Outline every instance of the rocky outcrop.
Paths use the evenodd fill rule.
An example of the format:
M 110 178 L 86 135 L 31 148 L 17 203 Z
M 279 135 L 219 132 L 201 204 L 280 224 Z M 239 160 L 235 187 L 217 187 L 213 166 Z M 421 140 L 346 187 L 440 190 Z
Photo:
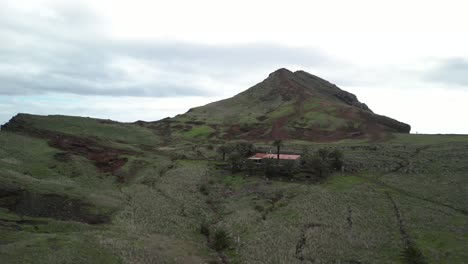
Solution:
M 334 94 L 334 96 L 343 102 L 351 106 L 354 106 L 360 109 L 371 112 L 373 111 L 365 104 L 360 102 L 359 101 L 355 95 L 346 91 L 342 90 L 340 90 Z
M 407 124 L 388 117 L 371 113 L 366 111 L 361 111 L 361 116 L 363 116 L 368 122 L 378 124 L 384 127 L 384 129 L 388 131 L 388 132 L 405 133 L 409 133 L 411 129 L 411 126 Z

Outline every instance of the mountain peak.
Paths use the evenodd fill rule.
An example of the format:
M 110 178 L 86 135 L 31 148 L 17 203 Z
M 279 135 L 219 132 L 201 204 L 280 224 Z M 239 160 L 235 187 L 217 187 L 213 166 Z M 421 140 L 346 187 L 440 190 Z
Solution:
M 293 76 L 294 74 L 293 72 L 285 68 L 281 68 L 269 74 L 269 77 L 274 77 L 285 78 Z
M 185 114 L 173 118 L 170 122 L 176 122 L 209 126 L 214 135 L 224 138 L 265 139 L 285 138 L 302 139 L 316 141 L 330 141 L 353 137 L 357 135 L 379 135 L 389 132 L 399 132 L 406 133 L 410 132 L 410 126 L 393 119 L 375 114 L 353 94 L 343 90 L 328 81 L 304 71 L 293 72 L 285 68 L 281 68 L 269 74 L 266 79 L 234 97 L 211 103 L 205 106 L 194 108 Z

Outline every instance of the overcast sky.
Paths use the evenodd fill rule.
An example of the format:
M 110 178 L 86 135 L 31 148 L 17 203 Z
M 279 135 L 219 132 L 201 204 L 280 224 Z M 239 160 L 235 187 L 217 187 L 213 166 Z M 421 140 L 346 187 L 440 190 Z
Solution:
M 82 0 L 78 1 L 24 0 L 0 0 L 0 123 L 6 122 L 17 113 L 80 115 L 126 121 L 146 120 L 151 121 L 185 112 L 190 108 L 234 95 L 265 79 L 270 72 L 283 67 L 293 70 L 304 70 L 326 79 L 342 88 L 355 94 L 375 112 L 395 118 L 412 125 L 412 132 L 427 133 L 468 133 L 468 45 L 466 1 L 393 0 L 389 1 L 329 1 L 242 1 L 201 0 L 193 1 L 154 1 Z

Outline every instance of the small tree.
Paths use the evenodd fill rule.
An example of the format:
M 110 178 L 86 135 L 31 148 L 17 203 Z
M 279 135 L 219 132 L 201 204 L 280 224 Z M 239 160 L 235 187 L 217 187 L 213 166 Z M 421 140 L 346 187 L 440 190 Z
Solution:
M 230 147 L 233 149 L 233 150 L 238 152 L 242 157 L 246 157 L 252 154 L 253 152 L 254 147 L 253 144 L 247 141 L 239 141 L 235 143 Z
M 333 151 L 329 153 L 330 164 L 333 170 L 340 170 L 342 167 L 344 163 L 343 158 L 344 160 L 344 155 L 342 151 L 338 149 L 334 149 Z
M 226 153 L 228 153 L 232 151 L 232 148 L 228 145 L 222 145 L 218 147 L 217 152 L 223 155 L 222 156 L 223 161 L 225 161 Z
M 275 176 L 276 176 L 277 172 L 277 166 L 276 168 L 273 164 L 273 159 L 263 159 L 262 165 L 264 172 L 264 173 L 267 178 L 271 178 Z
M 309 168 L 313 170 L 320 180 L 322 180 L 328 177 L 330 171 L 329 170 L 329 166 L 327 161 L 322 159 L 321 158 L 320 156 L 316 156 L 312 158 L 311 158 L 308 163 L 309 163 Z
M 293 178 L 295 173 L 296 173 L 297 169 L 296 163 L 292 160 L 288 160 L 284 162 L 284 171 L 288 178 L 292 179 Z
M 228 158 L 230 165 L 231 163 L 231 168 L 232 172 L 237 172 L 242 170 L 244 164 L 244 160 L 243 156 L 236 151 L 231 153 L 230 153 Z
M 276 139 L 275 141 L 274 139 L 273 146 L 275 146 L 277 149 L 277 164 L 279 164 L 280 156 L 280 150 L 283 145 L 283 141 L 280 139 Z
M 256 169 L 256 164 L 251 160 L 247 160 L 245 163 L 245 167 L 247 170 L 249 175 L 253 175 L 255 173 Z
M 329 151 L 329 150 L 324 148 L 320 148 L 317 152 L 318 155 L 321 160 L 323 161 L 327 160 L 328 157 L 330 152 Z
M 320 148 L 314 153 L 308 150 L 304 150 L 303 165 L 313 171 L 319 180 L 323 180 L 329 176 L 332 171 L 341 169 L 344 163 L 344 156 L 342 151 L 338 149 L 335 149 L 331 151 L 324 148 Z

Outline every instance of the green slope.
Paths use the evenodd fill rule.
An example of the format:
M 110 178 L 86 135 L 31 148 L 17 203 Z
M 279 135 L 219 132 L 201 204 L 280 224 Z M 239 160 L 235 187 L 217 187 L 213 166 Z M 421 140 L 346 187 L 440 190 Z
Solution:
M 217 132 L 211 134 L 211 138 L 232 139 L 237 138 L 270 140 L 276 138 L 302 139 L 316 141 L 333 141 L 351 137 L 370 138 L 382 138 L 386 132 L 397 132 L 406 133 L 410 132 L 410 126 L 390 118 L 373 113 L 366 105 L 358 101 L 356 96 L 339 88 L 335 85 L 318 77 L 302 71 L 292 72 L 286 69 L 280 69 L 270 74 L 268 78 L 234 97 L 191 109 L 186 113 L 171 119 L 166 119 L 159 122 L 159 127 L 166 125 L 167 127 L 176 129 L 184 126 L 195 127 L 199 125 L 207 125 Z
M 346 163 L 359 169 L 356 173 L 335 174 L 324 183 L 312 184 L 297 176 L 295 181 L 276 179 L 267 181 L 261 174 L 249 176 L 242 172 L 233 174 L 217 168 L 219 157 L 214 143 L 203 143 L 215 130 L 205 123 L 173 130 L 180 138 L 179 142 L 170 143 L 152 127 L 76 117 L 19 115 L 0 131 L 0 261 L 6 263 L 204 263 L 213 262 L 228 263 L 398 263 L 408 240 L 422 253 L 427 263 L 466 263 L 468 242 L 467 185 L 468 136 L 395 134 L 390 140 L 373 143 L 356 140 L 317 144 L 309 141 L 286 140 L 284 150 L 300 153 L 304 147 L 326 147 L 343 149 Z M 225 230 L 230 238 L 230 247 L 220 252 L 212 249 L 213 235 L 219 229 Z M 103 162 L 114 163 L 121 158 L 126 158 L 124 163 L 110 171 L 102 171 Z M 114 159 L 95 161 L 96 154 L 115 153 Z M 199 230 L 204 225 L 212 234 L 208 240 Z M 80 144 L 57 144 L 54 136 L 59 136 L 65 142 Z M 254 142 L 259 147 L 270 147 L 261 141 Z M 90 144 L 86 149 L 81 144 Z

